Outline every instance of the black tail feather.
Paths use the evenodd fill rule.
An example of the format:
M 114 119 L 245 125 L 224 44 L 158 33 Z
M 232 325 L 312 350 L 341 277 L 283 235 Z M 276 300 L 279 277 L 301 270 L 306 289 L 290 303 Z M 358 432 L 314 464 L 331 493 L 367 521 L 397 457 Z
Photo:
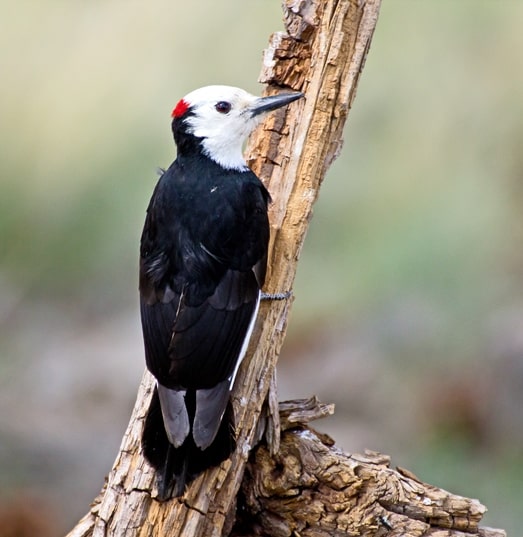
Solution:
M 202 451 L 195 444 L 191 432 L 184 443 L 177 449 L 169 441 L 164 428 L 158 393 L 155 388 L 145 423 L 142 438 L 142 446 L 145 457 L 157 472 L 158 500 L 163 501 L 183 495 L 186 485 L 208 468 L 219 465 L 222 461 L 226 460 L 235 449 L 234 424 L 234 415 L 230 400 L 223 416 L 219 430 L 212 444 L 206 449 Z M 192 428 L 195 406 L 195 395 L 193 391 L 187 391 L 186 401 Z

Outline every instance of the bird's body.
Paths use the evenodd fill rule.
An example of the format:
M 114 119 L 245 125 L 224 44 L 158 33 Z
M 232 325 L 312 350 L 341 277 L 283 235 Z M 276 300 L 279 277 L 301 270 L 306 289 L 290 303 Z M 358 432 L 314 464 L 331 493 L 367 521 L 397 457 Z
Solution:
M 177 158 L 161 176 L 148 207 L 140 248 L 140 305 L 147 367 L 158 381 L 146 421 L 142 441 L 145 456 L 158 472 L 158 495 L 160 499 L 182 494 L 187 483 L 207 468 L 218 464 L 229 456 L 235 447 L 233 414 L 229 396 L 237 370 L 245 352 L 256 316 L 265 275 L 269 232 L 267 208 L 271 196 L 262 183 L 246 165 L 241 154 L 241 144 L 255 124 L 260 113 L 296 99 L 299 94 L 280 96 L 281 104 L 272 97 L 258 99 L 238 89 L 225 86 L 212 86 L 195 91 L 180 101 L 173 112 L 173 133 L 178 149 Z

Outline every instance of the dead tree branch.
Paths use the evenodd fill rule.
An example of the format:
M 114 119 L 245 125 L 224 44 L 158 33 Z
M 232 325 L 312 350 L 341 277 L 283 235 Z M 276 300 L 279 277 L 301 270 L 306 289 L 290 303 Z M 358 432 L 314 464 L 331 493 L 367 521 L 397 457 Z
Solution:
M 332 409 L 314 399 L 292 401 L 280 404 L 283 432 L 279 453 L 272 456 L 266 446 L 259 446 L 249 461 L 242 485 L 241 504 L 238 514 L 236 537 L 257 536 L 286 537 L 290 536 L 311 537 L 383 536 L 392 537 L 406 536 L 413 537 L 501 537 L 506 535 L 504 531 L 478 527 L 486 508 L 477 500 L 462 497 L 422 482 L 408 470 L 390 468 L 390 457 L 369 451 L 362 455 L 343 453 L 334 446 L 333 440 L 305 426 L 306 422 L 329 413 Z

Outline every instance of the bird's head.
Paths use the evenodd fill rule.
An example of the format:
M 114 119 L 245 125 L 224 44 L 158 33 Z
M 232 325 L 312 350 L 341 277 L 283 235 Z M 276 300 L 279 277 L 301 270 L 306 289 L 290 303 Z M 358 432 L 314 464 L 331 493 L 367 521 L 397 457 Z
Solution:
M 187 136 L 196 138 L 204 154 L 225 168 L 241 170 L 246 169 L 246 165 L 242 152 L 243 144 L 245 140 L 266 113 L 283 106 L 303 96 L 303 93 L 287 93 L 265 97 L 256 97 L 239 88 L 219 85 L 213 85 L 200 88 L 191 92 L 178 102 L 172 113 L 174 137 L 180 152 L 182 140 L 186 140 Z

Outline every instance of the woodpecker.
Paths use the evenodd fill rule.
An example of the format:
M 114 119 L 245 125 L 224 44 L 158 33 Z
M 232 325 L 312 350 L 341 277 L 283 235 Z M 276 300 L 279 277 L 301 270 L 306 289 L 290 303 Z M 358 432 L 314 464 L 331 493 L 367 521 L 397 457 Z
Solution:
M 142 440 L 143 454 L 157 472 L 158 499 L 163 500 L 183 495 L 186 485 L 202 472 L 228 458 L 235 448 L 234 418 L 230 395 L 238 368 L 244 356 L 257 314 L 266 271 L 269 230 L 267 211 L 270 195 L 260 180 L 248 167 L 242 153 L 243 142 L 265 114 L 303 97 L 301 93 L 286 93 L 265 97 L 256 97 L 239 88 L 224 86 L 207 86 L 191 92 L 177 103 L 172 113 L 172 130 L 177 150 L 176 160 L 162 174 L 155 188 L 148 207 L 140 245 L 140 308 L 147 368 L 157 380 L 145 422 Z

